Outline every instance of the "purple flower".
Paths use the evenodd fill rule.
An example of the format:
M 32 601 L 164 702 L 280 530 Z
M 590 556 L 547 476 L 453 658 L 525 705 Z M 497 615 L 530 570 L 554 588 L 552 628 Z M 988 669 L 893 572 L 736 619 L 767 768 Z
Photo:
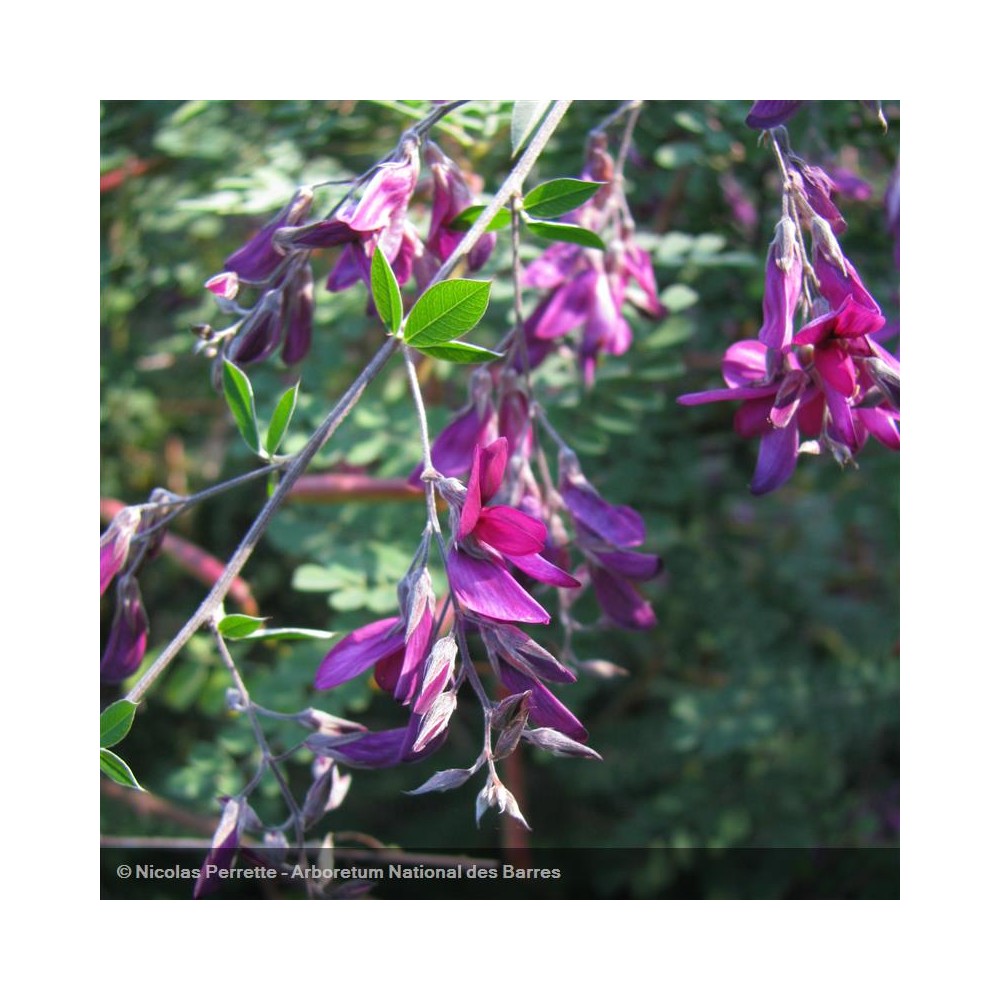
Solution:
M 584 726 L 549 690 L 545 683 L 571 683 L 576 681 L 576 676 L 540 645 L 514 626 L 482 623 L 480 630 L 500 680 L 513 694 L 529 693 L 528 717 L 535 725 L 558 730 L 576 741 L 586 741 L 588 734 Z
M 426 714 L 412 713 L 406 726 L 382 731 L 364 731 L 332 736 L 313 735 L 305 741 L 309 748 L 344 765 L 360 768 L 373 769 L 387 768 L 422 759 L 438 749 L 447 737 L 447 725 L 456 702 L 454 692 L 448 691 L 442 693 Z
M 770 129 L 782 124 L 791 118 L 805 102 L 801 101 L 778 101 L 769 100 L 754 102 L 746 118 L 746 125 L 755 129 Z
M 888 230 L 894 241 L 894 255 L 897 269 L 900 265 L 900 174 L 898 164 L 886 189 L 885 198 L 886 223 Z
M 525 331 L 530 349 L 540 341 L 553 340 L 582 327 L 579 348 L 580 363 L 587 385 L 592 383 L 599 354 L 622 355 L 632 343 L 632 329 L 621 311 L 626 300 L 654 318 L 664 315 L 665 311 L 657 296 L 651 261 L 647 253 L 626 239 L 615 242 L 606 254 L 583 248 L 574 248 L 568 252 L 560 245 L 549 249 L 525 271 L 524 285 L 552 289 L 525 321 Z
M 286 334 L 282 351 L 282 360 L 288 365 L 294 365 L 305 357 L 311 347 L 313 311 L 313 280 L 312 269 L 308 262 L 303 262 L 291 275 L 283 293 L 281 322 Z
M 755 204 L 748 195 L 745 188 L 730 171 L 721 175 L 719 180 L 723 195 L 730 210 L 734 223 L 744 234 L 749 235 L 753 233 L 757 225 L 758 219 L 758 212 Z
M 370 279 L 370 263 L 376 244 L 381 249 L 389 263 L 393 264 L 403 249 L 407 231 L 406 212 L 417 183 L 420 165 L 416 141 L 408 141 L 403 145 L 401 161 L 383 164 L 371 179 L 357 202 L 338 211 L 335 220 L 347 226 L 353 233 L 349 242 L 342 231 L 337 238 L 339 243 L 347 243 L 340 259 L 328 278 L 327 288 L 332 291 L 342 290 L 362 279 L 367 285 Z M 403 258 L 412 260 L 412 249 Z
M 194 892 L 194 898 L 201 898 L 218 887 L 222 880 L 219 872 L 229 870 L 236 858 L 242 828 L 248 816 L 248 808 L 245 800 L 241 798 L 231 798 L 226 801 L 219 823 L 212 840 L 209 852 L 204 861 L 197 880 Z
M 776 235 L 769 248 L 766 267 L 763 306 L 764 321 L 759 334 L 759 340 L 767 346 L 780 351 L 791 341 L 794 329 L 794 318 L 802 288 L 803 263 L 796 238 L 795 225 L 789 217 L 784 215 L 776 227 Z
M 249 364 L 263 360 L 273 352 L 280 341 L 282 332 L 282 292 L 275 289 L 267 291 L 243 322 L 237 335 L 231 343 L 227 352 L 234 361 L 242 365 Z
M 373 667 L 375 682 L 402 704 L 409 704 L 416 693 L 422 667 L 429 651 L 433 619 L 433 600 L 424 607 L 419 616 L 414 630 L 408 638 L 402 618 L 398 616 L 380 620 L 349 633 L 334 646 L 321 663 L 315 679 L 315 687 L 321 690 L 339 686 Z
M 640 515 L 630 507 L 611 504 L 604 500 L 583 475 L 575 455 L 564 450 L 560 455 L 560 493 L 573 521 L 577 544 L 587 559 L 591 582 L 601 609 L 611 620 L 625 628 L 646 629 L 655 626 L 655 613 L 632 583 L 651 580 L 662 571 L 662 561 L 656 555 L 630 551 L 645 542 L 645 525 Z
M 108 641 L 100 665 L 101 682 L 109 684 L 120 682 L 133 674 L 140 667 L 147 645 L 149 624 L 142 602 L 138 583 L 133 577 L 122 577 L 117 588 L 117 603 Z
M 739 341 L 726 351 L 723 361 L 723 376 L 728 388 L 682 395 L 677 402 L 686 406 L 734 399 L 742 403 L 734 418 L 735 429 L 743 437 L 762 437 L 757 464 L 750 488 L 757 495 L 773 491 L 790 478 L 796 466 L 801 433 L 809 437 L 819 436 L 823 419 L 823 398 L 809 379 L 804 377 L 795 355 L 789 352 L 781 355 L 783 368 L 779 371 L 769 373 L 767 348 L 759 341 Z
M 132 539 L 141 521 L 141 513 L 135 507 L 125 507 L 115 516 L 100 539 L 101 591 L 102 597 L 112 580 L 122 568 L 127 558 Z
M 796 158 L 790 168 L 792 178 L 800 196 L 805 202 L 809 210 L 828 222 L 833 232 L 839 235 L 846 231 L 846 222 L 832 199 L 832 194 L 837 191 L 837 185 L 821 167 L 809 165 Z
M 839 166 L 833 166 L 826 172 L 833 183 L 835 192 L 841 196 L 850 200 L 861 201 L 866 201 L 870 199 L 873 193 L 871 184 L 855 172 L 845 167 Z
M 250 282 L 265 282 L 285 259 L 285 252 L 274 245 L 274 237 L 280 228 L 296 225 L 304 218 L 312 205 L 313 193 L 309 188 L 300 188 L 286 207 L 267 225 L 259 231 L 242 247 L 225 260 L 226 269 L 237 274 L 240 280 Z
M 606 252 L 558 243 L 553 245 L 524 270 L 523 284 L 549 291 L 524 323 L 529 363 L 534 368 L 553 348 L 548 342 L 579 329 L 578 357 L 586 385 L 592 384 L 598 359 L 602 354 L 619 355 L 626 353 L 633 339 L 632 330 L 622 311 L 626 302 L 655 319 L 667 314 L 659 299 L 650 255 L 635 244 L 631 225 L 623 221 L 627 216 L 622 190 L 615 178 L 614 164 L 606 150 L 603 139 L 599 137 L 590 144 L 584 178 L 600 182 L 602 186 L 587 203 L 567 215 L 565 220 L 600 233 L 615 219 L 615 239 L 609 240 Z M 521 367 L 521 358 L 515 355 L 514 368 Z
M 229 271 L 217 275 L 206 281 L 204 287 L 220 298 L 229 301 L 235 299 L 239 290 L 239 276 L 235 272 Z
M 434 194 L 430 226 L 426 243 L 427 250 L 442 263 L 448 258 L 461 241 L 463 233 L 447 229 L 450 222 L 473 202 L 472 193 L 458 165 L 443 153 L 435 143 L 429 141 L 424 144 L 425 159 L 430 167 L 434 185 Z M 496 233 L 488 233 L 483 235 L 468 254 L 468 271 L 474 272 L 480 269 L 486 262 L 494 249 L 496 241 Z
M 546 544 L 547 530 L 542 522 L 515 508 L 505 505 L 485 506 L 501 488 L 507 461 L 507 439 L 499 438 L 485 448 L 475 447 L 469 481 L 460 510 L 453 545 L 447 556 L 447 573 L 454 596 L 470 611 L 492 620 L 549 623 L 549 614 L 517 582 L 505 567 L 507 561 L 531 578 L 560 587 L 579 587 L 579 581 L 540 555 Z

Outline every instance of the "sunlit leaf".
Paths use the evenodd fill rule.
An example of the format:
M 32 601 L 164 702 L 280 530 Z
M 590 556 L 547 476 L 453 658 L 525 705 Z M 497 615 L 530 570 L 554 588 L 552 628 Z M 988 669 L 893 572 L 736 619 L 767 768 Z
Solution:
M 402 318 L 403 305 L 399 286 L 393 270 L 381 249 L 376 246 L 371 263 L 371 291 L 376 308 L 388 332 L 394 334 L 398 332 Z
M 549 241 L 565 242 L 600 250 L 605 250 L 605 245 L 603 241 L 596 233 L 578 226 L 561 223 L 530 220 L 525 223 L 531 233 L 540 238 Z
M 524 195 L 523 202 L 525 211 L 532 217 L 538 219 L 552 219 L 563 215 L 585 204 L 603 184 L 599 182 L 585 181 L 573 178 L 560 178 L 543 183 Z
M 278 403 L 272 416 L 266 435 L 265 449 L 269 455 L 274 455 L 281 443 L 286 433 L 297 403 L 299 385 L 297 383 L 283 394 Z
M 100 715 L 100 727 L 101 731 L 100 744 L 102 748 L 116 745 L 126 736 L 132 726 L 137 706 L 132 702 L 126 699 L 122 699 L 108 706 Z
M 223 359 L 223 369 L 222 378 L 224 395 L 241 435 L 252 451 L 258 453 L 260 448 L 259 433 L 256 417 L 253 389 L 249 379 L 241 369 L 227 359 Z
M 485 313 L 489 300 L 490 282 L 464 279 L 439 282 L 427 289 L 411 310 L 406 322 L 404 337 L 407 344 L 419 348 L 450 341 L 474 328 Z
M 128 765 L 119 757 L 110 750 L 102 748 L 100 752 L 100 769 L 103 774 L 118 784 L 144 791 L 137 781 Z
M 502 354 L 471 344 L 460 341 L 454 341 L 443 344 L 429 345 L 418 349 L 423 353 L 435 358 L 461 364 L 480 363 L 487 363 L 502 358 Z

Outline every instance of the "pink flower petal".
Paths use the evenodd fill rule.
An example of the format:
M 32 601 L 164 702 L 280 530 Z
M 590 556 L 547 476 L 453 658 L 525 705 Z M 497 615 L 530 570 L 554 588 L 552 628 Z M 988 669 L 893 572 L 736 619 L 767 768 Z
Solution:
M 580 582 L 574 577 L 539 555 L 507 556 L 508 560 L 515 566 L 527 575 L 538 581 L 560 587 L 569 588 L 576 588 L 580 586 Z
M 481 449 L 481 467 L 480 486 L 482 501 L 487 504 L 499 490 L 502 484 L 507 463 L 508 449 L 508 443 L 506 437 L 500 437 Z
M 857 385 L 857 374 L 854 362 L 844 347 L 839 345 L 844 342 L 831 341 L 826 345 L 817 346 L 814 357 L 816 370 L 825 383 L 836 392 L 849 399 L 854 395 Z
M 746 340 L 732 344 L 725 352 L 722 363 L 722 375 L 727 385 L 732 388 L 749 386 L 765 379 L 767 374 L 766 359 L 767 347 L 758 340 Z
M 502 504 L 483 509 L 475 528 L 475 537 L 506 556 L 519 556 L 539 553 L 543 549 L 547 536 L 545 525 L 536 519 L 514 508 Z
M 547 624 L 550 620 L 549 613 L 522 588 L 505 568 L 491 560 L 474 558 L 458 549 L 452 549 L 447 558 L 447 573 L 452 590 L 456 597 L 468 610 L 493 620 Z
M 405 637 L 398 616 L 374 622 L 350 633 L 337 643 L 326 656 L 318 669 L 315 684 L 318 689 L 327 689 L 343 683 L 362 673 L 379 661 L 402 650 L 405 644 Z

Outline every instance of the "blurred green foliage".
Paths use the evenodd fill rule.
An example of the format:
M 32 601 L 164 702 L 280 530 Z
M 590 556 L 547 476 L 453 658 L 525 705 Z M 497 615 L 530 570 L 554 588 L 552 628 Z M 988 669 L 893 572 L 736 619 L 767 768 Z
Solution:
M 536 390 L 603 496 L 639 509 L 669 573 L 644 587 L 660 623 L 649 633 L 593 632 L 577 638 L 577 654 L 616 662 L 629 676 L 606 680 L 586 676 L 560 695 L 587 724 L 603 764 L 525 754 L 519 799 L 538 845 L 676 848 L 639 872 L 594 871 L 590 894 L 669 896 L 681 883 L 705 895 L 784 895 L 802 890 L 810 875 L 775 864 L 748 887 L 741 864 L 705 866 L 684 849 L 898 844 L 899 459 L 870 441 L 856 470 L 840 471 L 828 456 L 803 459 L 790 485 L 757 500 L 746 491 L 757 449 L 732 433 L 732 406 L 680 408 L 678 394 L 720 384 L 717 362 L 728 343 L 758 332 L 766 248 L 779 212 L 780 190 L 772 158 L 742 121 L 750 102 L 650 103 L 642 110 L 627 171 L 632 209 L 672 314 L 660 324 L 637 318 L 632 352 L 603 362 L 593 391 L 584 392 L 571 361 L 555 356 L 539 374 Z M 187 328 L 219 319 L 202 282 L 302 183 L 352 175 L 389 152 L 419 103 L 285 102 L 109 102 L 102 106 L 102 495 L 136 503 L 157 485 L 188 493 L 254 467 Z M 282 512 L 244 573 L 269 623 L 346 631 L 395 609 L 395 587 L 424 526 L 422 503 L 364 501 L 292 505 Z M 218 796 L 238 792 L 256 763 L 249 727 L 224 708 L 229 680 L 207 637 L 197 636 L 156 687 L 120 750 L 143 786 L 192 815 L 215 822 Z M 472 819 L 476 782 L 443 796 L 402 797 L 437 769 L 468 765 L 478 752 L 480 713 L 465 691 L 446 747 L 431 760 L 392 773 L 359 772 L 342 808 L 326 817 L 321 830 L 358 830 L 406 848 L 491 849 L 502 837 L 495 813 L 477 830 Z M 875 189 L 871 200 L 841 204 L 850 227 L 842 245 L 891 318 L 898 310 L 898 284 L 881 198 L 898 157 L 898 105 L 886 104 L 887 134 L 856 101 L 811 105 L 788 125 L 793 147 L 810 162 L 853 168 Z M 357 290 L 332 296 L 322 291 L 323 265 L 317 263 L 317 330 L 312 353 L 300 371 L 288 371 L 276 360 L 249 369 L 261 412 L 270 414 L 283 390 L 301 378 L 299 402 L 284 448 L 297 449 L 385 336 Z M 244 643 L 234 647 L 254 699 L 275 710 L 295 711 L 308 704 L 379 728 L 401 724 L 401 711 L 363 677 L 333 692 L 310 691 L 327 643 Z M 419 444 L 401 364 L 391 364 L 318 459 L 314 468 L 406 476 L 419 459 Z M 434 136 L 457 160 L 483 174 L 487 193 L 496 190 L 509 163 L 509 105 L 485 102 L 461 110 Z M 172 524 L 175 531 L 225 561 L 265 498 L 260 480 L 214 499 Z M 154 656 L 201 601 L 203 588 L 162 557 L 142 575 Z M 609 102 L 578 102 L 560 127 L 530 182 L 579 174 L 587 131 L 615 106 Z M 433 431 L 465 400 L 465 372 L 425 360 L 423 370 Z M 185 822 L 137 814 L 116 796 L 102 805 L 107 834 L 192 834 Z M 500 267 L 478 342 L 493 347 L 506 330 L 513 296 L 504 235 L 493 263 Z M 264 819 L 283 816 L 274 785 L 265 783 L 254 803 Z M 722 191 L 733 179 L 756 212 L 737 220 Z M 291 765 L 293 787 L 301 794 L 310 780 L 306 756 Z M 277 740 L 290 747 L 305 733 L 278 725 Z

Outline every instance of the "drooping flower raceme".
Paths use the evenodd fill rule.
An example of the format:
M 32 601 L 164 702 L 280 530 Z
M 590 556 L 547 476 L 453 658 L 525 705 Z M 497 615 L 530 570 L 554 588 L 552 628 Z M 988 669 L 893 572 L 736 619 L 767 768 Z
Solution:
M 598 233 L 612 228 L 606 251 L 555 243 L 525 270 L 523 284 L 548 292 L 524 323 L 530 365 L 535 366 L 547 355 L 556 340 L 579 329 L 577 349 L 585 384 L 592 384 L 599 355 L 623 355 L 632 343 L 632 329 L 622 310 L 626 302 L 652 318 L 660 318 L 667 312 L 658 299 L 655 279 L 649 254 L 636 245 L 624 195 L 602 137 L 592 141 L 583 178 L 603 185 L 590 201 L 566 216 L 566 221 Z
M 838 244 L 837 237 L 847 226 L 830 196 L 836 186 L 825 172 L 807 164 L 787 149 L 787 139 L 772 136 L 775 151 L 788 179 L 781 218 L 768 253 L 765 275 L 764 321 L 756 341 L 741 341 L 729 347 L 723 359 L 723 376 L 728 387 L 682 395 L 677 401 L 686 406 L 732 399 L 741 403 L 734 424 L 741 436 L 761 438 L 757 464 L 750 486 L 751 492 L 762 495 L 788 481 L 802 452 L 829 451 L 842 465 L 851 463 L 870 435 L 889 448 L 899 449 L 899 361 L 876 340 L 886 321 L 881 309 Z M 806 270 L 801 259 L 805 227 L 812 239 L 811 266 Z M 803 305 L 807 321 L 799 325 L 796 317 Z M 787 109 L 763 109 L 772 114 L 792 113 Z

